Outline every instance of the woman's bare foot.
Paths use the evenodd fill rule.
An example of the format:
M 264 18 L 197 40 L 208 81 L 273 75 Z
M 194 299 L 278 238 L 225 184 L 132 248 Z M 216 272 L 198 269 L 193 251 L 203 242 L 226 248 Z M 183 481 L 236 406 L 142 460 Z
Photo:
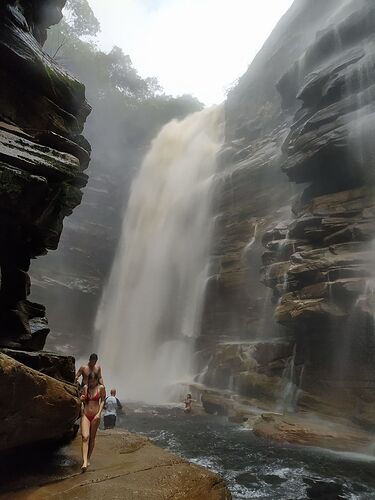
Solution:
M 90 460 L 88 460 L 87 464 L 87 468 L 88 467 L 91 465 Z
M 84 463 L 81 467 L 81 469 L 82 473 L 86 472 L 88 466 L 89 465 Z

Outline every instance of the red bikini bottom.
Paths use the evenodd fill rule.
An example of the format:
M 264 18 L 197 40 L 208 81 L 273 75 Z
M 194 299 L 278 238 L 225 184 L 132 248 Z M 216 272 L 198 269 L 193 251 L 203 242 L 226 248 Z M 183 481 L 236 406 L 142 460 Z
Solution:
M 95 418 L 96 414 L 92 415 L 88 415 L 84 414 L 87 419 L 88 419 L 91 423 L 94 418 Z

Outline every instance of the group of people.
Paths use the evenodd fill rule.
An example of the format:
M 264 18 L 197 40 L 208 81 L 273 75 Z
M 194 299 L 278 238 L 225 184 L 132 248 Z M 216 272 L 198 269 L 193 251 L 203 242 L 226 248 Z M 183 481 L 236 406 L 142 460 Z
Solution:
M 110 396 L 106 397 L 106 391 L 103 381 L 101 367 L 97 362 L 99 357 L 94 353 L 90 355 L 88 363 L 80 367 L 77 372 L 75 381 L 79 384 L 80 394 L 80 398 L 82 402 L 81 417 L 82 455 L 83 463 L 81 468 L 84 473 L 90 465 L 90 458 L 94 449 L 96 434 L 100 424 L 101 416 L 104 409 L 104 428 L 109 429 L 114 428 L 116 424 L 117 410 L 121 410 L 122 406 L 116 395 L 116 389 L 111 389 Z M 78 382 L 81 377 L 81 383 Z
M 90 465 L 90 459 L 94 448 L 96 435 L 101 420 L 101 416 L 104 410 L 104 429 L 111 429 L 116 426 L 117 410 L 122 410 L 122 406 L 116 395 L 116 389 L 111 389 L 110 396 L 107 397 L 102 375 L 101 367 L 97 362 L 99 357 L 94 353 L 90 355 L 88 363 L 80 367 L 76 375 L 75 382 L 79 383 L 80 397 L 82 402 L 81 417 L 82 457 L 83 461 L 81 469 L 84 473 Z M 184 413 L 191 413 L 193 400 L 189 392 L 184 401 Z M 83 378 L 80 383 L 79 378 Z

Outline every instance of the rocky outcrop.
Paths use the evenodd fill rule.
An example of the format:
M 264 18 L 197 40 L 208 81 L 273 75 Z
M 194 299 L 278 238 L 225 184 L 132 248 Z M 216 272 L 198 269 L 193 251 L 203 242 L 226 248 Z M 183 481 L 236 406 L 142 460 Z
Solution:
M 217 345 L 199 381 L 205 385 L 231 391 L 244 397 L 249 396 L 268 404 L 277 399 L 281 389 L 282 377 L 288 365 L 288 361 L 292 355 L 293 346 L 289 340 L 280 339 L 271 342 L 263 341 L 243 343 L 237 342 L 224 342 Z
M 366 432 L 359 428 L 347 422 L 336 419 L 326 420 L 300 415 L 287 415 L 263 414 L 254 424 L 254 432 L 261 437 L 275 441 L 282 444 L 296 444 L 302 446 L 310 446 L 333 449 L 331 450 L 344 451 L 351 450 L 360 453 L 365 453 L 371 448 L 374 438 L 373 434 Z
M 297 0 L 275 29 L 247 72 L 229 94 L 226 104 L 226 144 L 219 158 L 215 233 L 201 336 L 198 341 L 200 380 L 209 385 L 229 389 L 246 397 L 274 402 L 274 409 L 281 411 L 298 409 L 332 416 L 345 415 L 354 422 L 369 426 L 374 424 L 375 353 L 373 279 L 375 219 L 374 163 L 375 151 L 373 144 L 374 124 L 375 47 L 372 35 L 375 16 L 375 5 L 370 0 L 330 0 L 323 2 Z M 248 363 L 248 348 L 242 347 L 249 341 L 259 345 L 266 341 L 277 346 L 281 336 L 289 347 L 276 361 L 271 358 L 264 363 Z M 229 336 L 239 344 L 238 348 L 222 349 Z
M 99 430 L 91 465 L 86 474 L 77 474 L 81 464 L 80 439 L 76 439 L 65 451 L 65 460 L 63 464 L 39 476 L 35 474 L 25 475 L 0 489 L 0 498 L 25 499 L 44 499 L 53 496 L 61 499 L 78 497 L 99 499 L 106 498 L 120 498 L 125 500 L 137 498 L 157 500 L 173 499 L 206 500 L 231 500 L 231 495 L 224 482 L 219 476 L 208 470 L 187 461 L 157 447 L 147 438 L 124 432 L 106 431 L 102 434 Z M 22 488 L 20 491 L 13 491 Z
M 350 2 L 337 18 L 336 24 L 319 33 L 302 58 L 296 61 L 283 77 L 279 86 L 283 100 L 288 99 L 283 91 L 301 70 L 295 83 L 296 95 L 301 104 L 284 145 L 285 157 L 282 168 L 292 182 L 308 184 L 293 207 L 293 220 L 275 233 L 271 230 L 264 238 L 267 249 L 263 274 L 264 283 L 272 288 L 279 299 L 275 312 L 276 320 L 293 331 L 296 339 L 297 356 L 305 368 L 300 388 L 325 402 L 330 409 L 335 406 L 355 419 L 361 418 L 365 406 L 373 414 L 375 406 L 372 387 L 375 382 L 373 356 L 375 352 L 374 329 L 373 274 L 374 254 L 372 243 L 375 233 L 374 147 L 370 138 L 375 131 L 375 108 L 373 104 L 375 73 L 373 62 L 375 55 L 375 46 L 372 39 L 372 28 L 375 17 L 375 7 L 371 1 Z
M 86 140 L 80 135 L 90 108 L 85 99 L 85 87 L 63 70 L 43 51 L 42 46 L 46 38 L 47 28 L 61 19 L 65 0 L 45 0 L 41 2 L 24 0 L 14 1 L 1 1 L 0 10 L 0 256 L 1 281 L 0 286 L 0 349 L 4 354 L 0 354 L 0 396 L 5 402 L 0 415 L 1 427 L 0 447 L 2 451 L 34 443 L 57 441 L 72 433 L 73 424 L 79 414 L 80 407 L 76 388 L 68 383 L 74 382 L 74 358 L 40 352 L 49 332 L 44 306 L 29 300 L 30 290 L 29 266 L 30 260 L 57 248 L 64 220 L 81 201 L 82 193 L 81 188 L 86 185 L 87 176 L 84 172 L 90 160 L 90 147 Z
M 58 441 L 72 433 L 72 427 L 80 412 L 80 402 L 77 396 L 77 391 L 75 387 L 44 375 L 24 365 L 5 355 L 0 353 L 0 397 L 5 404 L 1 405 L 0 414 L 1 427 L 0 436 L 0 450 L 3 451 L 38 442 L 50 441 Z
M 64 382 L 74 383 L 75 377 L 75 359 L 71 356 L 64 356 L 49 352 L 43 351 L 34 352 L 15 350 L 3 348 L 1 352 L 30 368 L 48 376 Z
M 264 400 L 260 402 L 258 398 L 251 399 L 235 394 L 228 390 L 208 389 L 197 384 L 193 384 L 189 386 L 189 390 L 194 394 L 194 398 L 200 401 L 205 412 L 212 415 L 218 415 L 225 416 L 232 422 L 242 424 L 248 429 L 252 429 L 254 424 L 264 412 L 272 411 L 273 407 L 273 403 L 268 403 Z M 195 406 L 194 411 L 197 411 Z
M 1 277 L 0 300 L 0 346 L 35 350 L 42 349 L 48 331 L 44 307 L 29 301 L 30 281 L 28 274 L 30 259 L 43 254 L 49 249 L 56 249 L 62 229 L 63 219 L 81 202 L 81 188 L 87 183 L 87 176 L 82 172 L 88 167 L 90 147 L 80 134 L 90 109 L 85 99 L 84 86 L 58 67 L 54 61 L 44 53 L 41 44 L 45 39 L 47 27 L 59 21 L 64 1 L 51 1 L 41 3 L 24 1 L 16 2 L 2 2 L 0 9 L 0 116 L 0 257 Z

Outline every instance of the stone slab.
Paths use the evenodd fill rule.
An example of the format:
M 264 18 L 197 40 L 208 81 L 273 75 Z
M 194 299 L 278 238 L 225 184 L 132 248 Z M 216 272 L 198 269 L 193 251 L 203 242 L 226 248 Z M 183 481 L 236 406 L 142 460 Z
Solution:
M 182 499 L 191 500 L 228 500 L 232 498 L 222 478 L 212 472 L 200 467 L 155 446 L 151 441 L 144 437 L 117 430 L 111 431 L 99 431 L 91 465 L 86 473 L 80 473 L 81 458 L 79 436 L 64 452 L 67 461 L 72 465 L 68 468 L 63 466 L 51 472 L 50 476 L 23 476 L 20 482 L 14 481 L 13 486 L 29 486 L 24 489 L 0 494 L 1 499 L 41 500 L 46 498 L 103 500 L 103 498 L 129 500 L 137 499 L 152 500 Z

